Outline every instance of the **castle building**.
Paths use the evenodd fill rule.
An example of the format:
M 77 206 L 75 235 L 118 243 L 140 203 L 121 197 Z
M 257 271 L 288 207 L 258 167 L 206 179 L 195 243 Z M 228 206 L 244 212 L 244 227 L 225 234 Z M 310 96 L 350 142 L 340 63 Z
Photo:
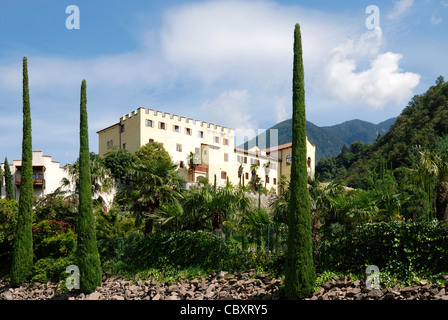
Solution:
M 288 179 L 288 164 L 282 163 L 288 159 L 288 146 L 284 145 L 274 150 L 263 150 L 256 147 L 246 150 L 235 147 L 235 130 L 210 123 L 168 113 L 140 107 L 129 114 L 122 116 L 117 123 L 98 131 L 100 157 L 104 157 L 116 147 L 120 149 L 126 149 L 133 153 L 145 144 L 152 142 L 160 142 L 171 156 L 172 162 L 178 166 L 181 177 L 190 182 L 197 182 L 203 177 L 213 184 L 215 177 L 218 186 L 224 186 L 228 180 L 235 185 L 246 183 L 257 177 L 261 180 L 263 186 L 276 192 L 278 188 L 278 182 L 283 170 Z M 309 143 L 309 151 L 310 169 L 309 174 L 314 176 L 314 159 L 315 147 Z M 194 169 L 189 166 L 190 154 L 194 154 Z
M 64 178 L 69 178 L 65 170 L 58 161 L 54 161 L 51 156 L 43 154 L 43 151 L 39 150 L 33 150 L 32 159 L 32 165 L 33 173 L 32 177 L 33 181 L 33 196 L 38 197 L 42 197 L 53 192 L 58 188 L 61 187 L 61 180 Z M 11 173 L 13 177 L 15 199 L 19 199 L 20 193 L 21 172 L 22 164 L 22 159 L 15 159 L 11 164 L 9 164 Z M 1 190 L 5 190 L 5 182 L 3 178 L 1 182 L 2 186 Z M 2 198 L 5 198 L 5 192 L 2 192 Z M 3 168 L 5 163 L 0 163 Z

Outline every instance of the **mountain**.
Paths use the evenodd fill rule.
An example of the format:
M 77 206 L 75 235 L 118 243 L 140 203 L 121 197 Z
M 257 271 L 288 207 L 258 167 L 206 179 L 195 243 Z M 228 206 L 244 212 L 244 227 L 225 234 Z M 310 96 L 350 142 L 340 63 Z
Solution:
M 306 130 L 309 141 L 316 146 L 316 163 L 320 160 L 334 156 L 339 154 L 345 143 L 348 146 L 356 141 L 360 141 L 365 144 L 372 144 L 377 139 L 378 134 L 385 135 L 388 131 L 390 126 L 395 122 L 396 118 L 392 118 L 378 124 L 374 124 L 360 120 L 351 120 L 337 125 L 320 127 L 308 121 L 306 123 Z M 266 139 L 266 147 L 271 146 L 270 138 L 270 130 L 278 130 L 278 144 L 281 145 L 292 141 L 292 119 L 288 119 L 277 124 L 268 129 L 265 133 L 261 134 L 239 147 L 247 148 L 248 145 L 258 145 L 258 140 Z M 272 147 L 277 145 L 274 141 Z

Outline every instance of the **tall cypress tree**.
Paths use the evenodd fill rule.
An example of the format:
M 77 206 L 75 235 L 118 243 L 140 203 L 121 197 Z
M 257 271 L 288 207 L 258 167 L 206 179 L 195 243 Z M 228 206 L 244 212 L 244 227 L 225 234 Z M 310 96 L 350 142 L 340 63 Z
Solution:
M 23 128 L 22 151 L 22 161 L 21 174 L 20 193 L 18 209 L 17 225 L 16 229 L 12 261 L 11 276 L 11 285 L 16 286 L 20 285 L 26 281 L 32 273 L 33 263 L 32 216 L 33 194 L 33 185 L 32 176 L 33 172 L 32 165 L 32 147 L 31 124 L 31 118 L 29 96 L 28 74 L 27 65 L 27 58 L 23 57 Z
M 285 294 L 287 299 L 299 299 L 311 296 L 313 292 L 313 288 L 316 278 L 312 253 L 312 245 L 310 211 L 310 202 L 307 184 L 306 149 L 306 129 L 304 75 L 300 26 L 296 23 L 294 34 L 293 86 L 292 143 L 292 159 L 290 185 L 291 190 L 290 203 L 290 211 L 288 217 L 288 224 L 289 228 L 288 239 L 288 248 L 286 260 L 285 277 Z
M 80 118 L 80 141 L 79 164 L 79 196 L 78 219 L 76 230 L 78 234 L 78 240 L 76 252 L 77 263 L 80 273 L 80 290 L 86 293 L 90 293 L 94 291 L 96 287 L 101 285 L 102 277 L 102 273 L 97 245 L 95 229 L 95 223 L 93 214 L 92 195 L 91 181 L 90 158 L 88 135 L 88 124 L 86 104 L 87 104 L 86 91 L 86 81 L 83 79 L 81 87 Z
M 5 187 L 6 199 L 9 200 L 15 199 L 14 192 L 13 182 L 13 178 L 10 170 L 8 161 L 6 157 L 5 158 L 4 167 Z

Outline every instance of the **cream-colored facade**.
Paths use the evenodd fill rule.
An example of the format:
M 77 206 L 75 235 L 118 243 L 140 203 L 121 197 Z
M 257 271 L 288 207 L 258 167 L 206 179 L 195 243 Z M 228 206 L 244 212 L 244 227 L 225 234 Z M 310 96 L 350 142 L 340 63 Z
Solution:
M 280 163 L 279 170 L 279 176 L 280 178 L 283 174 L 289 181 L 291 173 L 292 153 L 292 144 L 291 142 L 275 147 L 266 150 L 270 153 L 278 157 Z M 310 143 L 307 137 L 306 141 L 307 145 L 307 156 L 306 154 L 307 162 L 307 171 L 310 178 L 314 180 L 315 172 L 315 152 L 316 146 Z
M 39 150 L 33 150 L 32 166 L 33 168 L 33 195 L 36 197 L 42 197 L 53 192 L 58 188 L 61 187 L 61 180 L 64 178 L 69 178 L 65 170 L 58 161 L 54 161 L 51 156 L 43 154 L 43 151 Z M 9 164 L 11 173 L 13 176 L 15 199 L 19 199 L 20 193 L 20 188 L 22 160 L 13 160 L 12 164 Z M 2 189 L 5 190 L 4 181 L 2 181 Z M 2 193 L 2 198 L 5 197 L 4 191 Z M 66 188 L 65 191 L 74 191 Z M 4 162 L 0 165 L 4 168 Z
M 239 148 L 235 148 L 236 160 L 236 167 L 239 171 L 238 180 L 241 176 L 241 182 L 244 177 L 244 184 L 247 185 L 252 178 L 252 165 L 256 165 L 255 171 L 257 176 L 261 179 L 262 185 L 269 191 L 277 192 L 278 186 L 278 181 L 279 159 L 266 153 L 267 152 L 256 147 L 246 150 Z
M 252 175 L 250 166 L 254 163 L 258 165 L 257 173 L 266 189 L 277 192 L 279 179 L 284 174 L 289 180 L 290 172 L 290 166 L 286 163 L 292 146 L 285 145 L 267 150 L 261 150 L 256 147 L 246 150 L 235 148 L 235 133 L 233 129 L 173 114 L 140 107 L 127 115 L 123 115 L 117 123 L 97 132 L 99 141 L 99 155 L 103 157 L 116 148 L 121 149 L 126 149 L 133 153 L 145 144 L 152 142 L 161 142 L 170 155 L 173 162 L 178 165 L 180 175 L 187 181 L 197 181 L 203 176 L 212 184 L 216 175 L 217 186 L 225 186 L 227 179 L 236 186 L 242 181 L 243 175 L 246 185 L 250 180 Z M 315 147 L 307 140 L 307 158 L 309 158 L 309 174 L 314 178 L 314 171 Z M 195 154 L 196 167 L 193 175 L 188 169 L 190 151 Z

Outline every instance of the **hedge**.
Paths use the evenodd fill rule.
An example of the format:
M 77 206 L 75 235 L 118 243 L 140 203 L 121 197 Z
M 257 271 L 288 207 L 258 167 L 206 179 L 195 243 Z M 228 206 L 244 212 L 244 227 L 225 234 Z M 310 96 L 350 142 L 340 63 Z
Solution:
M 342 272 L 363 273 L 366 267 L 370 265 L 377 265 L 381 271 L 386 271 L 404 277 L 416 272 L 422 274 L 436 274 L 448 271 L 448 231 L 445 223 L 431 223 L 425 222 L 417 223 L 395 222 L 380 222 L 362 225 L 350 230 L 343 228 L 324 231 L 319 246 L 315 253 L 316 264 L 320 270 Z

